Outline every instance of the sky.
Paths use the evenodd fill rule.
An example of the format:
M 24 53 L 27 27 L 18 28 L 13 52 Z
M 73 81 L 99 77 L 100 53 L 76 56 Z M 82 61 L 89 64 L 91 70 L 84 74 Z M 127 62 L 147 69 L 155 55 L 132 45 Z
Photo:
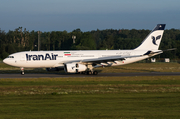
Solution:
M 151 30 L 158 24 L 166 24 L 166 29 L 172 29 L 170 28 L 180 29 L 180 0 L 119 0 L 1 0 L 0 5 L 0 29 L 6 32 L 10 30 L 14 30 L 19 27 L 22 27 L 29 31 L 35 30 L 36 31 L 50 32 L 53 31 L 62 31 L 67 30 L 65 31 L 71 32 L 76 29 L 80 28 L 83 32 L 95 30 L 100 29 L 98 30 L 113 29 L 147 29 Z

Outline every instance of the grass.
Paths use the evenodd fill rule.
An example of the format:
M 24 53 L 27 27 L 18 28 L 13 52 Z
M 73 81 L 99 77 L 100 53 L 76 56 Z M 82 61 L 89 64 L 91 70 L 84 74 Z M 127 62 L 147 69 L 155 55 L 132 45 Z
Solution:
M 173 119 L 180 118 L 180 76 L 138 76 L 134 77 L 101 77 L 67 78 L 34 78 L 22 79 L 24 78 L 16 79 L 17 78 L 9 79 L 0 79 L 0 119 L 12 118 L 23 119 L 82 119 L 86 118 L 101 119 L 152 119 Z M 127 65 L 114 67 L 98 68 L 98 70 L 102 70 L 102 73 L 111 72 L 180 72 L 180 64 L 176 63 L 135 63 Z M 20 69 L 0 63 L 0 73 L 19 73 Z M 46 72 L 45 69 L 25 69 L 26 73 L 58 73 L 56 72 Z
M 180 76 L 156 76 L 150 77 L 140 76 L 138 77 L 103 77 L 93 78 L 89 77 L 83 78 L 49 78 L 7 79 L 0 79 L 0 119 L 9 118 L 13 118 L 40 119 L 50 119 L 48 118 L 57 119 L 82 119 L 86 118 L 101 119 L 120 119 L 118 118 L 127 119 L 139 119 L 154 118 L 158 119 L 171 118 L 180 118 Z
M 124 72 L 180 72 L 180 64 L 178 63 L 132 63 L 134 64 L 122 65 L 123 66 L 107 67 L 103 68 L 103 67 L 96 68 L 96 70 L 100 71 L 102 73 L 106 73 L 113 72 L 111 73 Z M 14 67 L 9 66 L 3 63 L 0 63 L 0 73 L 20 73 L 20 68 Z M 47 72 L 45 68 L 35 68 L 37 69 L 29 68 L 25 68 L 25 73 L 64 73 L 64 71 L 56 72 L 55 71 Z
M 102 72 L 106 73 L 107 72 L 115 72 L 113 73 L 122 72 L 180 72 L 180 64 L 178 63 L 134 63 L 132 64 L 125 65 L 114 67 L 101 68 L 99 69 L 103 71 Z
M 18 79 L 0 79 L 0 95 L 25 95 L 36 94 L 40 95 L 47 94 L 51 95 L 52 94 L 92 94 L 121 93 L 152 93 L 156 92 L 161 93 L 167 92 L 166 93 L 176 92 L 174 93 L 180 92 L 180 77 L 178 76 L 163 76 L 145 77 L 141 76 L 143 77 L 103 77 L 93 78 L 89 77 L 83 78 L 48 78 Z
M 142 119 L 147 118 L 153 119 L 152 118 L 162 119 L 179 118 L 180 114 L 179 113 L 180 100 L 179 102 L 180 94 L 178 93 L 169 93 L 165 94 L 159 93 L 154 94 L 148 93 L 150 94 L 140 93 L 142 94 L 136 93 L 131 94 L 126 94 L 96 94 L 90 95 L 86 94 L 80 95 L 43 95 L 23 96 L 19 96 L 5 97 L 1 98 L 1 103 L 0 112 L 1 118 L 24 118 L 28 119 L 39 118 L 47 119 L 51 118 L 57 119 L 57 118 L 61 119 L 65 118 L 66 119 L 82 119 L 87 118 L 100 119 L 98 118 L 105 119 L 111 118 L 113 119 L 117 118 L 117 119 L 121 118 L 125 119 L 132 118 Z

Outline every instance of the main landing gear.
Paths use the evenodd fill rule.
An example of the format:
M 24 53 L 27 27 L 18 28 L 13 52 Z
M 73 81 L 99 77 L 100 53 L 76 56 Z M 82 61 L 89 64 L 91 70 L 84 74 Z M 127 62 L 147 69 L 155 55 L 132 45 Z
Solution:
M 24 75 L 24 68 L 21 68 L 21 75 Z
M 97 75 L 99 73 L 96 71 L 86 71 L 85 74 L 89 75 L 94 74 L 92 75 Z
M 98 73 L 98 71 L 94 71 L 93 68 L 95 68 L 91 65 L 86 65 L 87 67 L 87 69 L 84 73 L 88 75 L 97 75 Z
M 91 75 L 97 75 L 99 73 L 96 71 L 86 71 L 82 72 L 76 72 L 76 74 L 80 74 Z

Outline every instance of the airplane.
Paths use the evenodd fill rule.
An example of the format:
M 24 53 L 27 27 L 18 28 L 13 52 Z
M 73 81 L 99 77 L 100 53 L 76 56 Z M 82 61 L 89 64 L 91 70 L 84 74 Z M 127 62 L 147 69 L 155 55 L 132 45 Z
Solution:
M 163 50 L 158 50 L 160 45 L 161 40 L 163 36 L 164 31 L 166 24 L 157 24 L 157 25 L 150 33 L 142 42 L 137 48 L 130 50 L 84 50 L 80 51 L 76 50 L 68 51 L 27 51 L 19 52 L 12 54 L 11 54 L 6 58 L 2 61 L 6 64 L 17 67 L 20 67 L 21 71 L 21 74 L 24 75 L 24 68 L 47 68 L 47 69 L 51 68 L 62 69 L 67 73 L 81 73 L 92 74 L 96 75 L 99 73 L 94 69 L 98 67 L 102 67 L 116 66 L 123 65 L 135 62 L 146 59 L 153 56 L 163 53 Z

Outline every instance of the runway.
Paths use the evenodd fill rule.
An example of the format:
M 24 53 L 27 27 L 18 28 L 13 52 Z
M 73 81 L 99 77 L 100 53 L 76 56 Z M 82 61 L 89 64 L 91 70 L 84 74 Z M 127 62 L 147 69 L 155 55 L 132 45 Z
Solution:
M 59 73 L 53 74 L 27 74 L 23 75 L 19 74 L 0 74 L 0 78 L 41 78 L 46 77 L 46 78 L 48 77 L 53 78 L 58 77 L 56 78 L 61 77 L 116 77 L 131 76 L 131 77 L 134 76 L 180 76 L 180 72 L 144 72 L 142 73 L 100 73 L 97 75 L 93 75 L 77 74 L 57 74 Z

